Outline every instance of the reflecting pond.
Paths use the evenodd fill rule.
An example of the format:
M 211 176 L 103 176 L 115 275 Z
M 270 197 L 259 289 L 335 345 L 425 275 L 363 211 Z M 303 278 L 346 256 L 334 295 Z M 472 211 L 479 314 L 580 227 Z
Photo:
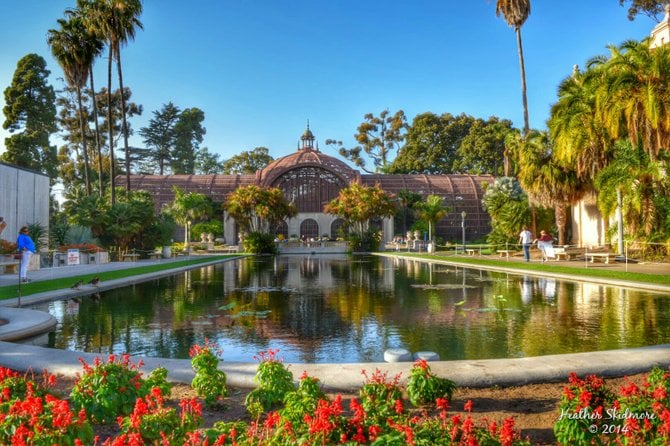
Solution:
M 250 361 L 260 350 L 277 349 L 287 362 L 361 362 L 382 361 L 384 349 L 401 346 L 413 352 L 423 350 L 438 352 L 442 359 L 506 358 L 633 347 L 670 342 L 670 295 L 554 279 L 484 271 L 390 257 L 291 256 L 252 258 L 230 261 L 139 284 L 74 299 L 51 302 L 35 307 L 51 312 L 58 320 L 57 330 L 49 335 L 49 347 L 100 353 L 128 353 L 153 357 L 188 358 L 189 347 L 208 338 L 220 344 L 224 361 Z

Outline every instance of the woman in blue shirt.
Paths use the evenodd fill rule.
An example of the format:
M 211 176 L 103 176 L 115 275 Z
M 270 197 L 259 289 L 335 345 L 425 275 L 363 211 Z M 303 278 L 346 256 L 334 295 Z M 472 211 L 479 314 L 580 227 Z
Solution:
M 17 250 L 22 256 L 20 264 L 20 269 L 19 276 L 21 282 L 30 282 L 27 278 L 27 270 L 32 254 L 35 253 L 35 246 L 33 241 L 29 235 L 29 229 L 27 226 L 23 226 L 20 230 L 17 240 Z

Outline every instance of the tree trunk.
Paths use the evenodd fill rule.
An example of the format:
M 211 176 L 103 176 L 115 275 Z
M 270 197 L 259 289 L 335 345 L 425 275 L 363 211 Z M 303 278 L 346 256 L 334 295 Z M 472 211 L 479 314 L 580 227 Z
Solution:
M 123 81 L 120 51 L 120 46 L 117 46 L 116 50 L 117 56 L 117 67 L 119 83 L 119 87 L 121 92 L 121 106 L 122 128 L 122 133 L 124 141 L 125 165 L 126 187 L 126 191 L 130 192 L 130 158 L 128 138 L 128 131 L 126 117 L 126 112 L 125 95 Z
M 526 83 L 525 68 L 521 35 L 521 31 L 520 27 L 517 27 L 516 30 L 519 58 L 521 78 L 521 83 L 522 97 L 524 120 L 524 125 L 523 138 L 526 138 L 530 131 L 529 118 L 528 111 L 527 92 Z
M 558 231 L 558 245 L 565 245 L 565 230 L 567 219 L 567 212 L 565 203 L 557 203 L 554 208 L 555 216 L 555 221 Z
M 110 51 L 108 63 L 108 89 L 107 93 L 108 101 L 108 128 L 110 164 L 110 200 L 112 205 L 115 204 L 115 166 L 113 130 L 112 95 L 112 76 L 113 46 L 110 44 Z
M 94 77 L 92 67 L 89 71 L 90 75 L 90 85 L 92 93 L 91 97 L 92 101 L 92 108 L 94 120 L 95 135 L 96 149 L 98 160 L 97 160 L 99 179 L 99 193 L 100 197 L 104 197 L 104 189 L 102 153 L 101 147 L 99 126 L 98 125 L 97 102 L 96 97 L 96 93 L 94 85 Z
M 86 191 L 87 196 L 91 196 L 92 190 L 91 192 L 90 169 L 88 151 L 86 140 L 86 127 L 83 113 L 82 94 L 81 87 L 77 82 L 76 89 L 78 105 L 78 113 L 81 135 L 81 141 L 84 159 L 84 175 Z

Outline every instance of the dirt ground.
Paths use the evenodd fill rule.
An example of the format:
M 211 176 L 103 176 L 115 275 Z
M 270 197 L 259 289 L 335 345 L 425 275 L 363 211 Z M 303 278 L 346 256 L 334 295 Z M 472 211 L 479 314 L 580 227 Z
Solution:
M 473 403 L 473 417 L 478 420 L 485 418 L 501 422 L 512 415 L 516 421 L 516 425 L 521 431 L 523 437 L 528 437 L 534 445 L 556 445 L 553 430 L 553 425 L 559 413 L 558 408 L 563 389 L 567 382 L 567 376 L 565 383 L 534 384 L 515 387 L 467 388 L 458 388 L 452 398 L 450 414 L 463 413 L 463 406 L 470 399 Z M 249 389 L 233 388 L 231 386 L 226 408 L 218 410 L 203 409 L 204 427 L 210 427 L 215 421 L 228 420 L 242 420 L 249 421 L 244 404 L 244 400 Z M 196 397 L 195 392 L 188 384 L 174 384 L 169 402 L 176 404 L 180 399 Z M 634 382 L 639 385 L 643 383 L 646 374 L 639 374 L 628 377 L 608 379 L 607 384 L 613 390 L 618 391 L 621 386 L 629 382 Z M 74 382 L 71 378 L 57 377 L 57 391 L 64 397 L 68 395 Z M 96 432 L 103 439 L 118 432 L 115 426 L 96 426 Z M 353 394 L 342 394 L 345 400 L 358 396 Z M 410 407 L 408 402 L 406 407 Z

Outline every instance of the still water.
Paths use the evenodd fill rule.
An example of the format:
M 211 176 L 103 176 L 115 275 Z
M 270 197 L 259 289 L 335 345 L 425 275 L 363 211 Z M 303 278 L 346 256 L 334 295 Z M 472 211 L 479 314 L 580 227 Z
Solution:
M 49 336 L 49 347 L 106 354 L 125 353 L 154 357 L 187 358 L 189 347 L 210 338 L 222 348 L 224 361 L 250 361 L 260 351 L 276 348 L 287 362 L 341 363 L 383 361 L 383 350 L 394 347 L 437 352 L 442 359 L 506 358 L 633 347 L 670 342 L 670 295 L 580 283 L 417 262 L 412 260 L 378 257 L 284 256 L 231 261 L 136 285 L 75 299 L 51 302 L 35 308 L 51 312 L 58 320 L 57 330 Z

